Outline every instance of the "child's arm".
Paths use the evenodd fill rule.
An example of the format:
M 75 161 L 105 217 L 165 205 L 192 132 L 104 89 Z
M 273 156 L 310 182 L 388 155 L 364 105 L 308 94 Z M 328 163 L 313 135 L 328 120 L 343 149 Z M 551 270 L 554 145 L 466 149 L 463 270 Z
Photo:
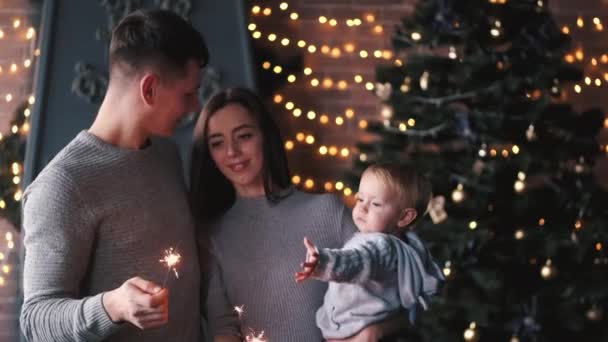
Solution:
M 354 283 L 363 283 L 376 278 L 383 273 L 396 269 L 397 263 L 397 257 L 393 245 L 389 239 L 382 234 L 377 234 L 367 233 L 365 239 L 361 239 L 357 242 L 352 244 L 346 249 L 317 249 L 306 237 L 304 241 L 307 252 L 306 262 L 301 264 L 302 270 L 296 274 L 296 281 L 300 282 L 312 277 L 320 280 L 327 281 Z

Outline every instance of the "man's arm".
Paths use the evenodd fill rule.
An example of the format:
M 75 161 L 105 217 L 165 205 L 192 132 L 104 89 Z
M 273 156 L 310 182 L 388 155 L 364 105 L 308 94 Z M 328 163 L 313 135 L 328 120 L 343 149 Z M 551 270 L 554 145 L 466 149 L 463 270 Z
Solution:
M 118 326 L 110 318 L 103 307 L 102 298 L 103 294 L 78 299 L 80 284 L 86 273 L 95 234 L 90 213 L 84 204 L 77 188 L 66 175 L 56 172 L 46 174 L 26 190 L 23 207 L 23 222 L 25 255 L 24 268 L 24 300 L 20 320 L 22 330 L 27 339 L 33 341 L 76 341 L 80 340 L 97 341 L 105 338 L 117 330 Z

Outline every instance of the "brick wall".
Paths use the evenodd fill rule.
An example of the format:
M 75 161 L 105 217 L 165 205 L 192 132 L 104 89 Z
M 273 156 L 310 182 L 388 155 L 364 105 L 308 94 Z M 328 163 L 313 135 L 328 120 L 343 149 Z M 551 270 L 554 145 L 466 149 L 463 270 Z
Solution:
M 359 120 L 377 118 L 379 113 L 376 97 L 363 87 L 366 81 L 374 82 L 375 65 L 390 61 L 373 57 L 375 50 L 391 50 L 390 36 L 396 23 L 414 10 L 415 0 L 303 0 L 288 2 L 288 10 L 282 11 L 279 6 L 282 1 L 250 1 L 251 6 L 261 6 L 258 15 L 250 11 L 250 21 L 256 24 L 255 31 L 261 32 L 261 38 L 253 40 L 259 57 L 257 68 L 261 71 L 262 80 L 267 80 L 275 65 L 280 65 L 287 69 L 294 56 L 302 55 L 302 65 L 311 68 L 313 72 L 310 76 L 294 73 L 296 81 L 272 90 L 283 97 L 283 102 L 272 105 L 272 110 L 277 113 L 286 139 L 294 142 L 294 148 L 289 151 L 290 165 L 293 173 L 301 177 L 301 183 L 309 177 L 315 181 L 312 191 L 323 191 L 323 185 L 327 180 L 335 181 L 340 180 L 343 171 L 351 166 L 352 156 L 344 158 L 319 154 L 320 146 L 350 147 L 352 153 L 354 144 L 361 139 L 371 139 L 358 126 Z M 550 4 L 560 24 L 573 26 L 578 15 L 586 16 L 588 26 L 593 15 L 608 15 L 608 1 L 585 1 L 553 0 Z M 600 94 L 607 88 L 608 84 L 601 87 L 586 87 L 582 94 L 571 94 L 571 100 L 583 108 L 591 103 L 606 109 L 608 99 Z M 576 31 L 573 36 L 578 40 L 582 39 L 585 52 L 590 54 L 608 50 L 608 42 L 604 33 L 588 34 Z M 323 45 L 340 48 L 341 54 L 339 59 L 319 51 Z M 295 45 L 300 38 L 315 46 L 317 51 L 313 54 Z M 293 116 L 293 110 L 286 110 L 286 99 L 294 99 L 295 108 L 301 108 L 302 114 L 297 118 Z M 314 143 L 298 142 L 295 135 L 300 132 L 314 135 Z M 360 26 L 350 27 L 345 24 L 347 19 L 360 18 L 363 22 Z M 337 20 L 337 26 L 319 23 L 320 16 Z M 608 175 L 608 165 L 603 161 L 597 169 L 599 174 Z M 321 124 L 319 118 L 322 113 L 328 113 L 330 124 Z M 340 126 L 331 123 L 338 114 L 344 119 L 344 124 Z M 354 119 L 347 119 L 344 115 L 345 110 L 351 108 L 355 113 Z M 338 80 L 345 80 L 349 83 L 344 90 L 337 89 Z M 313 121 L 305 118 L 309 109 L 315 110 L 316 117 Z M 353 43 L 355 47 L 353 55 L 344 49 L 347 43 Z M 334 84 L 328 88 L 322 85 L 325 78 L 331 78 Z M 361 75 L 364 80 L 360 85 L 354 82 L 354 75 Z M 270 70 L 264 70 L 261 64 L 268 60 L 271 66 Z M 319 86 L 313 87 L 310 82 L 315 77 L 321 82 Z M 269 41 L 268 36 L 271 32 L 278 36 L 274 42 Z M 289 46 L 283 46 L 280 42 L 284 37 L 290 40 Z M 298 12 L 298 19 L 292 21 L 289 17 L 292 12 Z M 358 53 L 364 49 L 370 56 L 364 59 Z M 368 13 L 374 16 L 373 24 L 365 20 Z M 273 76 L 286 78 L 290 73 L 283 70 L 280 75 Z M 259 85 L 262 89 L 271 87 L 270 83 L 265 82 Z M 264 8 L 270 8 L 273 12 L 268 16 L 264 15 Z M 382 34 L 373 31 L 378 24 L 382 27 Z M 608 143 L 608 138 L 601 137 L 602 144 Z M 268 57 L 267 50 L 273 51 L 275 55 Z M 608 184 L 608 176 L 602 177 Z

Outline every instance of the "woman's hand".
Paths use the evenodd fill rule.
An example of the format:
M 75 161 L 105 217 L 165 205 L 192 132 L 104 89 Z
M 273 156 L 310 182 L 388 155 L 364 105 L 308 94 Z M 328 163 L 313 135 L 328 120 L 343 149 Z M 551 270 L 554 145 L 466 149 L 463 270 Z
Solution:
M 318 251 L 315 245 L 306 237 L 304 237 L 304 244 L 307 250 L 305 262 L 301 263 L 300 266 L 303 269 L 295 274 L 295 278 L 296 282 L 301 282 L 311 277 L 313 272 L 317 266 L 319 261 L 319 256 Z

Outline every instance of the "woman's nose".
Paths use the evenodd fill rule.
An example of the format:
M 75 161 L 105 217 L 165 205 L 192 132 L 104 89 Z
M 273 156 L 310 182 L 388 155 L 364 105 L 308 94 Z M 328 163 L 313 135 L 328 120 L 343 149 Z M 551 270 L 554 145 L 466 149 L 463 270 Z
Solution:
M 230 156 L 236 156 L 240 152 L 238 144 L 234 142 L 229 142 L 227 152 L 229 157 Z

